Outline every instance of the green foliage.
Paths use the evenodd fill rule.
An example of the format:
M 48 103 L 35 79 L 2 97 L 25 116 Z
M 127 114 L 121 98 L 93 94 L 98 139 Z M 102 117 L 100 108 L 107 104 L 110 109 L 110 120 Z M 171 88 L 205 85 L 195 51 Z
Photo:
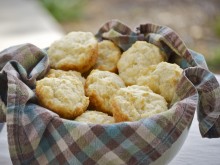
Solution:
M 212 58 L 208 58 L 207 61 L 207 63 L 211 71 L 212 70 L 214 72 L 218 72 L 219 74 L 220 70 L 220 48 L 218 49 L 214 52 L 214 54 Z
M 48 9 L 48 10 L 57 20 L 61 22 L 70 21 L 74 20 L 79 19 L 82 17 L 83 12 L 83 8 L 85 5 L 86 0 L 40 0 L 44 7 Z
M 213 27 L 215 32 L 218 37 L 220 37 L 220 16 L 218 16 L 215 21 Z

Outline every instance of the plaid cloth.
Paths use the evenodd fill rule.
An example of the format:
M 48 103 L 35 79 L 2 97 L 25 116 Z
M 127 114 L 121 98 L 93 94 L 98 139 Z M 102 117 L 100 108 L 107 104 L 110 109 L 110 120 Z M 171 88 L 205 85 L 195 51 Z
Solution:
M 58 115 L 38 105 L 34 90 L 36 80 L 41 79 L 46 72 L 49 66 L 48 57 L 45 51 L 40 49 L 33 45 L 29 44 L 20 45 L 12 47 L 0 52 L 0 92 L 1 96 L 0 103 L 0 122 L 6 122 L 7 124 L 9 147 L 10 154 L 13 164 L 67 164 L 121 164 L 129 164 L 133 165 L 138 164 L 149 164 L 159 158 L 180 136 L 184 130 L 189 128 L 196 110 L 198 117 L 201 136 L 211 138 L 220 136 L 220 87 L 215 77 L 208 69 L 203 56 L 187 48 L 182 41 L 174 31 L 167 27 L 150 24 L 140 25 L 135 33 L 124 24 L 114 20 L 103 25 L 95 36 L 100 40 L 109 39 L 116 43 L 123 50 L 127 50 L 136 40 L 145 40 L 156 45 L 162 50 L 166 52 L 168 62 L 177 62 L 184 70 L 180 82 L 177 87 L 176 91 L 177 95 L 174 103 L 170 106 L 168 111 L 153 116 L 136 122 L 124 122 L 110 125 L 86 124 L 60 118 Z

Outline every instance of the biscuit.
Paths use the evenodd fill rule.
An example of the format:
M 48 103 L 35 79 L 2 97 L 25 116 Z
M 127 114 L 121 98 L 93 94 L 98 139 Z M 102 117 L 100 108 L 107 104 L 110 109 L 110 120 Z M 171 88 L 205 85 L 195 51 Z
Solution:
M 112 113 L 112 109 L 109 102 L 110 98 L 114 95 L 117 90 L 122 87 L 125 87 L 125 85 L 123 81 L 117 74 L 107 71 L 93 70 L 87 78 L 86 80 L 85 87 L 86 96 L 88 96 L 90 100 L 91 107 L 95 108 L 96 110 L 101 111 L 107 113 L 111 115 Z
M 52 43 L 48 50 L 48 54 L 50 62 L 51 68 L 65 70 L 74 70 L 78 71 L 82 73 L 88 71 L 96 62 L 98 54 L 98 43 L 94 35 L 90 32 L 71 32 L 59 40 Z
M 137 83 L 139 85 L 143 85 L 148 86 L 152 89 L 151 90 L 158 94 L 162 95 L 166 100 L 169 104 L 171 102 L 175 93 L 177 83 L 179 82 L 181 75 L 183 70 L 176 64 L 173 64 L 165 62 L 162 62 L 157 65 L 155 65 L 151 66 L 151 70 L 146 74 L 142 74 L 142 76 L 138 78 Z
M 71 70 L 67 71 L 60 70 L 50 69 L 46 76 L 46 77 L 53 78 L 65 78 L 66 76 L 70 76 L 70 77 L 79 79 L 82 83 L 84 86 L 85 82 L 85 78 L 81 76 L 81 73 L 76 71 Z
M 122 53 L 121 57 L 118 62 L 117 66 L 119 74 L 119 75 L 124 81 L 126 85 L 132 85 L 136 84 L 136 82 L 140 75 L 140 71 L 144 70 L 145 69 L 149 66 L 155 64 L 157 64 L 165 60 L 165 57 L 158 47 L 145 41 L 136 41 L 128 50 Z
M 102 112 L 96 111 L 88 110 L 82 114 L 75 119 L 75 121 L 88 123 L 95 124 L 110 124 L 115 123 L 115 121 L 113 117 L 108 115 L 108 114 Z
M 94 69 L 105 70 L 103 71 L 108 71 L 116 73 L 117 71 L 117 63 L 121 56 L 121 50 L 112 42 L 108 40 L 104 40 L 98 43 L 98 58 L 96 63 L 94 67 Z
M 114 117 L 116 122 L 131 121 L 136 121 L 141 119 L 146 118 L 159 113 L 167 110 L 167 103 L 165 99 L 161 96 L 152 92 L 148 87 L 144 86 L 133 85 L 124 88 L 120 88 L 112 98 L 110 102 L 112 106 L 113 116 Z
M 82 114 L 85 111 L 89 104 L 89 98 L 85 96 L 84 89 L 82 84 L 80 80 L 75 78 L 70 78 L 72 77 L 68 76 L 64 78 L 48 78 L 46 77 L 36 82 L 36 94 L 40 104 L 45 107 L 51 110 L 60 115 L 60 117 L 66 118 L 69 119 L 73 119 L 78 116 Z

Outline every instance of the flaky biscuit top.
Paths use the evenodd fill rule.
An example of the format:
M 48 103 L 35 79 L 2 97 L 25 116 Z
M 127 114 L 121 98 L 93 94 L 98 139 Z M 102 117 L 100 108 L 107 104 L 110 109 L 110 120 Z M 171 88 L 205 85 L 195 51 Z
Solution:
M 113 109 L 113 115 L 117 122 L 124 121 L 134 121 L 142 119 L 167 110 L 167 103 L 165 99 L 161 96 L 152 92 L 153 91 L 149 88 L 144 86 L 132 85 L 134 86 L 129 86 L 124 88 L 120 88 L 110 101 L 112 105 Z
M 95 124 L 111 124 L 115 123 L 115 121 L 113 117 L 108 115 L 108 114 L 101 112 L 92 110 L 88 110 L 81 115 L 76 118 L 75 121 L 88 123 Z
M 126 85 L 132 85 L 136 84 L 136 82 L 140 75 L 140 71 L 144 70 L 151 65 L 157 64 L 165 60 L 165 57 L 158 47 L 145 41 L 136 41 L 127 51 L 123 52 L 123 53 L 119 61 L 118 62 L 117 66 L 119 74 L 119 75 L 124 81 Z
M 93 70 L 87 78 L 86 81 L 85 87 L 86 95 L 89 96 L 91 103 L 96 109 L 107 113 L 112 114 L 112 111 L 109 102 L 110 98 L 114 95 L 117 90 L 122 87 L 125 87 L 125 85 L 123 81 L 119 76 L 114 73 L 107 71 Z
M 82 73 L 87 71 L 95 64 L 98 54 L 98 43 L 94 35 L 90 32 L 70 32 L 69 34 L 51 44 L 51 45 L 48 50 L 48 54 L 50 62 L 51 67 L 56 69 L 67 70 L 74 70 L 78 71 Z
M 73 78 L 69 76 L 64 77 L 66 78 L 48 78 L 46 77 L 36 82 L 36 94 L 40 103 L 45 107 L 55 112 L 60 115 L 60 116 L 65 118 L 72 119 L 84 112 L 88 106 L 89 102 L 89 98 L 85 96 L 83 85 L 79 79 Z
M 173 64 L 165 62 L 162 62 L 157 65 L 152 65 L 150 70 L 147 71 L 149 72 L 142 73 L 142 76 L 138 78 L 137 84 L 140 85 L 142 85 L 149 86 L 154 92 L 159 94 L 163 96 L 166 100 L 166 101 L 170 103 L 172 100 L 175 94 L 177 83 L 179 82 L 181 75 L 183 71 L 177 64 Z

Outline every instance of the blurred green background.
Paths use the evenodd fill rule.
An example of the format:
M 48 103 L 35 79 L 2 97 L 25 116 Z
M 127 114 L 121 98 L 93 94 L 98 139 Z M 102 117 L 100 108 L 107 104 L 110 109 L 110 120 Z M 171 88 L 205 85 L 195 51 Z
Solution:
M 220 73 L 220 0 L 184 0 L 180 1 L 170 0 L 135 0 L 137 1 L 129 0 L 113 0 L 109 1 L 97 0 L 90 1 L 86 0 L 39 0 L 44 7 L 49 11 L 60 24 L 66 33 L 73 31 L 90 31 L 95 33 L 102 24 L 111 19 L 118 19 L 120 20 L 134 29 L 140 24 L 143 24 L 149 22 L 168 26 L 176 31 L 184 41 L 189 48 L 199 52 L 204 55 L 208 64 L 210 70 L 216 73 Z
M 57 21 L 61 22 L 65 22 L 74 21 L 78 19 L 82 18 L 83 12 L 83 8 L 85 5 L 85 0 L 40 0 L 40 1 L 45 8 L 52 14 Z

